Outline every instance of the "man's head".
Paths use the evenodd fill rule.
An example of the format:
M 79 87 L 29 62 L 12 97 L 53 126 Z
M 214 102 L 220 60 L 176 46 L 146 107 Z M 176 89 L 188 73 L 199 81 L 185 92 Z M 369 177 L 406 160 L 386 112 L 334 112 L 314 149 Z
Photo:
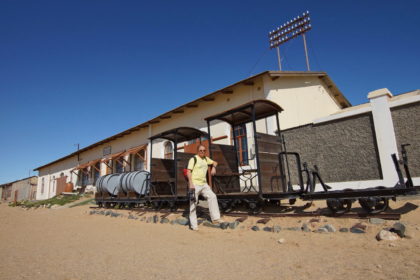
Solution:
M 206 147 L 204 145 L 200 144 L 197 149 L 197 154 L 201 157 L 205 157 L 206 151 Z

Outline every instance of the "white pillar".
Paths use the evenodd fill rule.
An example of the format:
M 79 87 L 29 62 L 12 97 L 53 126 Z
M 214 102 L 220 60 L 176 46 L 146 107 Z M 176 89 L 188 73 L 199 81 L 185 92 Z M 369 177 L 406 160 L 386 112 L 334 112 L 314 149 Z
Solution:
M 146 164 L 145 169 L 150 172 L 151 170 L 151 156 L 150 158 L 151 152 L 151 142 L 150 140 L 147 146 Z M 148 129 L 148 136 L 149 138 L 152 137 L 152 124 L 149 124 Z M 156 153 L 156 150 L 154 150 L 154 153 Z
M 398 183 L 398 176 L 395 169 L 395 166 L 390 155 L 395 153 L 398 157 L 398 151 L 394 127 L 391 112 L 389 106 L 388 99 L 393 96 L 390 91 L 386 88 L 371 91 L 368 95 L 372 109 L 372 112 L 377 143 L 381 167 L 382 169 L 384 185 L 387 187 L 391 187 Z

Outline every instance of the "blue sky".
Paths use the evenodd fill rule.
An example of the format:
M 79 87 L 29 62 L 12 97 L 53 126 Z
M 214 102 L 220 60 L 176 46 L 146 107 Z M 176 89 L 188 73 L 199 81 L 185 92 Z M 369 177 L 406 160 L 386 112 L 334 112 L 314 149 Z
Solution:
M 129 1 L 103 0 L 64 1 L 1 0 L 0 5 L 0 95 L 1 99 L 0 122 L 0 184 L 37 174 L 33 169 L 75 151 L 77 142 L 84 147 L 150 119 L 168 110 L 252 75 L 267 70 L 278 70 L 276 53 L 268 48 L 267 35 L 269 31 L 307 10 L 311 13 L 313 29 L 307 34 L 311 71 L 326 71 L 353 105 L 364 103 L 368 92 L 386 86 L 392 93 L 397 94 L 420 88 L 420 35 L 418 19 L 420 1 L 291 1 Z M 306 69 L 302 39 L 300 37 L 281 46 L 284 70 L 298 71 Z

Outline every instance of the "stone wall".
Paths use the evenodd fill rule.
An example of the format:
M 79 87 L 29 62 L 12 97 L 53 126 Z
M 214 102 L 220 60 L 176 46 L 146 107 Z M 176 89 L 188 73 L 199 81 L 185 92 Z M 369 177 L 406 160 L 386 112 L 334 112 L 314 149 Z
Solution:
M 420 177 L 420 108 L 420 102 L 410 104 L 393 108 L 391 110 L 392 117 L 394 126 L 398 149 L 401 152 L 401 144 L 410 144 L 410 146 L 406 147 L 409 162 L 410 172 L 413 177 Z
M 287 151 L 300 153 L 302 163 L 307 162 L 309 167 L 318 166 L 320 174 L 325 182 L 339 182 L 381 179 L 382 177 L 375 137 L 372 117 L 370 113 L 318 124 L 312 124 L 285 130 L 282 133 L 286 142 Z M 289 157 L 289 164 L 291 167 L 295 164 L 292 158 Z M 295 178 L 296 172 L 290 176 Z M 292 183 L 297 183 L 296 179 Z

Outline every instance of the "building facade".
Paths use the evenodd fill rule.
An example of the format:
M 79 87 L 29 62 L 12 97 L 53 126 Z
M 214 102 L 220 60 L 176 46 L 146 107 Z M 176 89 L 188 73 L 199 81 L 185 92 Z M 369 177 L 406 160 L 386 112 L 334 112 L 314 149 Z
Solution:
M 13 201 L 34 200 L 36 199 L 37 186 L 38 178 L 37 176 L 33 176 L 5 184 L 0 185 L 1 195 L 1 201 L 9 202 Z

